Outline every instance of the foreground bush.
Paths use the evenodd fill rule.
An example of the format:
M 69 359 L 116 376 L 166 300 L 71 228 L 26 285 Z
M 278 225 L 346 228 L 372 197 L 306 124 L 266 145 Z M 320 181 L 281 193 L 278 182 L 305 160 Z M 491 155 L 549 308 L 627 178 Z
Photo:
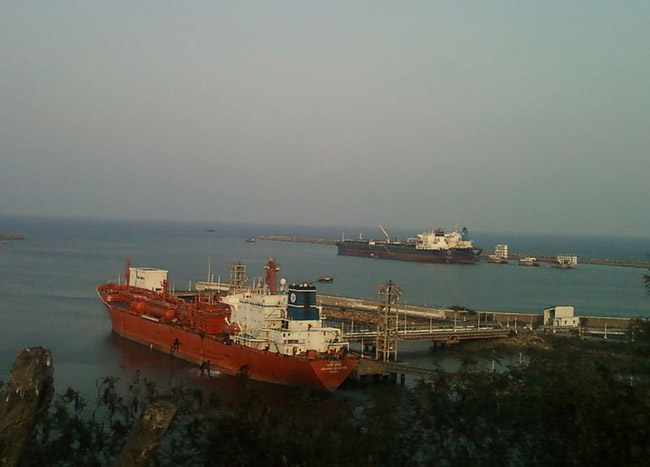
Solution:
M 529 352 L 527 363 L 496 373 L 474 370 L 468 365 L 458 374 L 440 373 L 410 389 L 386 387 L 359 388 L 333 395 L 290 389 L 293 404 L 270 404 L 243 379 L 240 386 L 241 398 L 230 402 L 215 394 L 177 386 L 164 394 L 180 408 L 178 414 L 151 464 L 157 466 L 243 466 L 266 465 L 292 466 L 335 465 L 435 466 L 476 465 L 645 465 L 649 454 L 650 394 L 647 358 L 626 345 L 589 344 L 565 338 L 552 341 L 553 350 Z M 161 395 L 152 383 L 137 375 L 127 385 L 109 377 L 97 383 L 97 402 L 90 403 L 73 390 L 57 396 L 47 415 L 38 423 L 25 465 L 110 466 L 128 430 L 146 403 Z

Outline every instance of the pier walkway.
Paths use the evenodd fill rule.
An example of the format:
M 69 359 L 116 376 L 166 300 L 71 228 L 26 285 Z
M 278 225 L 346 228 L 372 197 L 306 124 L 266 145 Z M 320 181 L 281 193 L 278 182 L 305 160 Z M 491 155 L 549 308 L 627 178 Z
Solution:
M 499 326 L 516 329 L 526 326 L 541 324 L 542 320 L 542 315 L 538 313 L 510 312 L 487 311 L 481 310 L 463 310 L 421 306 L 402 303 L 397 303 L 394 310 L 400 317 L 400 323 L 407 319 L 418 321 L 429 321 L 430 325 L 435 322 L 437 327 L 447 325 L 454 321 L 458 326 L 467 326 L 476 324 L 477 326 L 500 323 Z M 353 321 L 375 323 L 373 318 L 376 314 L 379 302 L 375 300 L 361 299 L 319 294 L 318 299 L 324 310 L 327 317 L 347 321 Z
M 409 327 L 405 329 L 397 330 L 392 334 L 399 341 L 411 340 L 412 341 L 428 341 L 434 343 L 452 344 L 465 340 L 503 338 L 508 337 L 510 330 L 496 327 L 483 327 L 463 326 L 461 327 Z M 378 334 L 373 330 L 366 330 L 356 331 L 352 330 L 343 334 L 344 340 L 355 342 L 369 342 L 377 338 Z

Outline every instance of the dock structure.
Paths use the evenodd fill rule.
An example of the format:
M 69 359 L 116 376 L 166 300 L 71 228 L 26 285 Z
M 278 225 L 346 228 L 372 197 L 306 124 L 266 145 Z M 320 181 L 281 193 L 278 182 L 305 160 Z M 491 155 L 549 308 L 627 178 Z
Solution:
M 401 385 L 405 384 L 407 375 L 417 378 L 430 378 L 436 375 L 436 370 L 413 367 L 407 364 L 388 361 L 381 361 L 362 357 L 359 361 L 359 363 L 353 372 L 351 378 L 361 382 L 366 380 L 381 381 L 397 384 L 399 374 L 399 381 Z
M 476 314 L 476 322 L 461 321 L 459 326 L 457 318 L 459 310 L 448 310 L 455 313 L 453 321 L 447 319 L 447 310 L 429 310 L 422 307 L 418 310 L 411 310 L 398 304 L 398 300 L 402 293 L 400 287 L 391 281 L 378 286 L 378 300 L 374 302 L 339 298 L 334 302 L 339 310 L 333 310 L 324 304 L 331 301 L 331 297 L 320 298 L 326 315 L 331 319 L 336 319 L 349 324 L 348 328 L 342 326 L 342 338 L 347 341 L 361 343 L 361 355 L 374 354 L 375 361 L 397 361 L 398 353 L 398 344 L 403 341 L 421 341 L 430 342 L 434 347 L 438 345 L 452 345 L 467 340 L 506 338 L 512 331 L 493 319 L 490 323 L 485 317 L 481 326 L 481 314 Z M 356 306 L 356 312 L 345 307 L 351 304 Z M 354 328 L 354 316 L 357 316 L 357 329 Z

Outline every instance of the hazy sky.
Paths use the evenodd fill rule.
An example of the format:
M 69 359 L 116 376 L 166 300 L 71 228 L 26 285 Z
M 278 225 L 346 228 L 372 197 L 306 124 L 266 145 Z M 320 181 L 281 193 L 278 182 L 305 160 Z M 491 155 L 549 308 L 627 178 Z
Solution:
M 481 231 L 650 235 L 650 1 L 635 1 L 307 1 L 23 1 L 0 2 L 0 214 L 111 217 L 267 223 L 448 227 L 457 223 Z

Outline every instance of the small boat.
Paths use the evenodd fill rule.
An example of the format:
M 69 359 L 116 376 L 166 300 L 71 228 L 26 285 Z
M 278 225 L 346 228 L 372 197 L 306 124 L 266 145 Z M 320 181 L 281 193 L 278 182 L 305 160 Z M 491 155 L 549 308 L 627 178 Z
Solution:
M 488 261 L 489 263 L 498 264 L 508 264 L 508 261 L 505 259 L 499 256 L 495 255 L 489 255 L 488 257 Z
M 536 258 L 534 257 L 526 257 L 519 259 L 518 265 L 522 266 L 531 266 L 538 267 L 539 265 Z
M 322 277 L 318 278 L 318 282 L 325 283 L 329 283 L 333 282 L 334 278 L 332 276 L 326 275 L 324 276 L 320 276 Z
M 256 238 L 254 237 L 250 237 L 246 239 L 246 242 L 249 243 L 254 243 L 256 242 Z
M 550 265 L 554 268 L 565 269 L 570 269 L 578 264 L 578 260 L 577 256 L 573 255 L 558 255 L 556 259 L 556 263 Z

